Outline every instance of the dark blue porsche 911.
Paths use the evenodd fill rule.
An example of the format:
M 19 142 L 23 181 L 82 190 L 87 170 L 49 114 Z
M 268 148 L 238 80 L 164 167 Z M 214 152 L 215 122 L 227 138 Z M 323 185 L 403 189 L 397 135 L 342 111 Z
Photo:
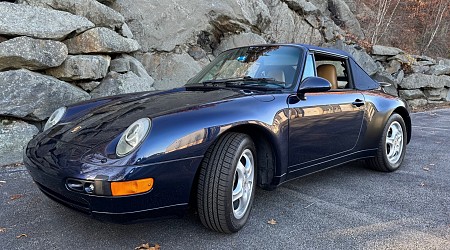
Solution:
M 189 206 L 196 208 L 201 221 L 207 228 L 226 233 L 237 232 L 248 220 L 257 185 L 265 189 L 273 189 L 286 181 L 355 160 L 364 159 L 367 166 L 386 172 L 398 170 L 404 158 L 406 147 L 411 137 L 411 123 L 408 106 L 403 100 L 385 93 L 382 86 L 367 75 L 349 54 L 341 51 L 304 45 L 287 44 L 250 46 L 228 50 L 221 54 L 183 87 L 165 91 L 136 93 L 97 99 L 57 109 L 51 116 L 42 132 L 29 142 L 25 152 L 24 161 L 37 186 L 50 198 L 98 219 L 125 222 L 141 219 L 183 214 Z

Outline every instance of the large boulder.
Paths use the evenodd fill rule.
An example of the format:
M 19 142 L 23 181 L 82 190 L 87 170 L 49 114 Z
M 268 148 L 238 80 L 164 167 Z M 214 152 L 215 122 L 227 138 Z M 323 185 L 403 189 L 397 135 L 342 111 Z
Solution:
M 238 1 L 234 0 L 214 1 L 193 0 L 161 1 L 135 0 L 133 1 L 123 0 L 118 0 L 110 6 L 123 14 L 130 28 L 133 32 L 135 38 L 140 44 L 144 53 L 152 50 L 163 51 L 172 51 L 178 46 L 185 44 L 195 43 L 199 35 L 204 31 L 209 31 L 218 35 L 230 32 L 230 33 L 247 32 L 254 30 L 264 31 L 266 27 L 270 22 L 270 15 L 267 7 L 262 0 L 254 0 Z
M 427 75 L 418 73 L 414 73 L 409 76 L 404 78 L 402 82 L 400 84 L 401 87 L 405 89 L 409 89 L 430 88 L 439 88 L 450 87 L 450 76 L 439 76 Z
M 401 90 L 399 91 L 400 97 L 405 99 L 406 100 L 421 99 L 425 98 L 425 96 L 423 92 L 421 90 L 417 89 L 414 89 L 410 90 Z
M 123 54 L 111 61 L 110 73 L 103 79 L 98 87 L 93 88 L 90 94 L 94 98 L 98 97 L 129 93 L 155 90 L 153 89 L 154 80 L 147 72 L 143 65 L 135 58 L 127 54 Z M 95 83 L 91 82 L 92 83 L 80 85 L 83 89 L 92 87 Z
M 401 49 L 393 47 L 384 46 L 378 45 L 374 45 L 372 49 L 372 54 L 376 55 L 387 56 L 395 56 L 399 54 L 404 53 Z
M 311 15 L 307 15 L 306 19 L 298 14 L 298 9 L 293 6 L 292 1 L 291 4 L 292 10 L 287 3 L 276 0 L 265 0 L 270 12 L 271 17 L 271 21 L 264 33 L 266 41 L 281 43 L 303 43 L 320 45 L 325 41 L 319 29 L 321 26 L 321 21 L 314 19 Z M 330 35 L 334 37 L 334 34 Z
M 59 79 L 68 81 L 79 80 L 94 80 L 102 78 L 106 76 L 110 62 L 110 56 L 94 55 L 77 55 L 73 56 L 69 56 L 60 67 L 53 68 L 46 70 L 46 73 L 55 77 Z
M 0 2 L 0 34 L 11 36 L 26 36 L 38 38 L 61 40 L 65 38 L 69 34 L 75 32 L 79 33 L 95 26 L 93 23 L 84 17 L 71 14 L 66 12 L 31 6 L 2 2 Z
M 0 72 L 0 104 L 0 116 L 10 116 L 32 120 L 41 121 L 49 117 L 54 110 L 61 106 L 68 105 L 77 102 L 90 99 L 90 95 L 78 88 L 67 83 L 50 76 L 43 75 L 29 70 L 22 69 L 16 70 Z
M 426 95 L 428 100 L 431 101 L 445 101 L 448 95 L 449 89 L 447 88 L 438 88 L 440 89 L 432 88 L 426 88 L 424 91 L 425 95 Z
M 264 44 L 267 42 L 262 37 L 256 34 L 252 33 L 243 33 L 241 34 L 233 35 L 224 39 L 222 39 L 218 47 L 214 52 L 215 56 L 222 52 L 228 49 L 244 46 L 258 44 Z
M 142 56 L 141 60 L 148 73 L 155 79 L 154 87 L 159 90 L 164 89 L 169 89 L 182 86 L 192 77 L 201 70 L 199 63 L 195 61 L 192 57 L 185 53 L 181 54 L 155 53 L 147 53 Z
M 328 0 L 328 8 L 331 12 L 332 18 L 337 25 L 362 39 L 364 38 L 364 34 L 362 31 L 361 26 L 358 20 L 344 0 Z
M 125 54 L 124 54 L 117 58 L 119 59 L 123 59 L 127 61 L 130 68 L 129 72 L 130 71 L 133 72 L 135 75 L 141 78 L 142 78 L 142 80 L 147 82 L 147 85 L 152 86 L 153 86 L 154 80 L 148 73 L 147 71 L 140 61 L 139 61 L 135 58 L 129 55 Z
M 113 29 L 117 28 L 121 28 L 124 22 L 124 18 L 121 14 L 114 10 L 102 4 L 95 0 L 75 0 L 77 1 L 69 0 L 19 0 L 15 3 L 25 4 L 37 7 L 41 7 L 64 11 L 76 15 L 85 17 L 92 22 L 97 26 L 108 27 Z
M 122 74 L 115 72 L 109 72 L 107 76 L 103 79 L 99 86 L 90 93 L 93 98 L 116 95 L 121 94 L 154 90 L 151 82 L 149 82 L 143 78 L 138 76 L 134 73 L 130 71 L 124 74 Z
M 26 37 L 17 37 L 0 43 L 0 70 L 15 68 L 24 68 L 32 70 L 37 70 L 60 66 L 68 55 L 67 47 L 61 42 L 50 40 L 43 40 Z
M 0 118 L 0 166 L 12 164 L 17 163 L 21 163 L 23 160 L 22 156 L 23 154 L 23 148 L 33 136 L 40 131 L 35 126 L 22 121 L 9 119 L 5 118 Z
M 91 29 L 73 38 L 69 39 L 63 42 L 67 45 L 70 54 L 76 54 L 99 53 L 127 53 L 137 51 L 140 47 L 137 41 L 129 38 L 126 38 L 107 28 L 100 27 Z
M 450 75 L 450 65 L 440 64 L 436 65 L 434 65 L 430 67 L 429 71 L 427 72 L 428 74 L 437 75 Z

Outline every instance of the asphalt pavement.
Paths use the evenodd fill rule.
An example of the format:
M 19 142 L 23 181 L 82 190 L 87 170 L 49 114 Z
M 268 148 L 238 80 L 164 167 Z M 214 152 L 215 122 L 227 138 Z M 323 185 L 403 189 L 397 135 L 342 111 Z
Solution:
M 121 225 L 99 222 L 54 202 L 40 193 L 23 166 L 0 167 L 0 249 L 133 249 L 143 243 L 158 244 L 164 249 L 450 249 L 450 109 L 413 113 L 413 136 L 408 148 L 403 166 L 396 173 L 381 173 L 364 168 L 362 163 L 353 163 L 325 171 L 289 182 L 274 191 L 257 190 L 256 198 L 249 222 L 240 232 L 230 235 L 216 233 L 204 228 L 194 213 L 182 218 L 170 219 L 127 225 Z M 273 225 L 267 222 L 272 219 L 277 222 Z

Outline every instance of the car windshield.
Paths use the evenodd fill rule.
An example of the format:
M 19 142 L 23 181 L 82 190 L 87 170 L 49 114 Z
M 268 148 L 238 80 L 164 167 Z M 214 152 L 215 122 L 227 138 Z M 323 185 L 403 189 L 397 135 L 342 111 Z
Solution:
M 292 86 L 296 80 L 298 66 L 303 53 L 300 48 L 291 46 L 268 45 L 266 46 L 256 46 L 240 48 L 229 50 L 221 54 L 193 78 L 189 81 L 187 85 L 196 85 L 201 84 L 205 85 L 223 84 L 235 86 L 274 88 L 288 88 Z

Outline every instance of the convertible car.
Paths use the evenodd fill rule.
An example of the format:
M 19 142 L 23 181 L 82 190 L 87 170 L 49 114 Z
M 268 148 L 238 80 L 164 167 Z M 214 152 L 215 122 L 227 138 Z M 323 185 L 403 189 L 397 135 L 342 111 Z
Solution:
M 29 142 L 24 154 L 24 161 L 38 188 L 52 199 L 98 219 L 123 223 L 148 218 L 182 215 L 189 208 L 195 208 L 203 225 L 213 230 L 226 233 L 236 232 L 244 226 L 249 217 L 257 186 L 270 190 L 287 181 L 352 161 L 364 159 L 365 165 L 377 170 L 388 172 L 398 170 L 404 158 L 406 147 L 411 137 L 411 121 L 407 104 L 397 97 L 385 93 L 383 84 L 372 80 L 348 53 L 341 51 L 297 44 L 277 44 L 248 46 L 225 51 L 182 87 L 170 90 L 127 94 L 92 100 L 57 109 L 51 116 L 42 131 Z

